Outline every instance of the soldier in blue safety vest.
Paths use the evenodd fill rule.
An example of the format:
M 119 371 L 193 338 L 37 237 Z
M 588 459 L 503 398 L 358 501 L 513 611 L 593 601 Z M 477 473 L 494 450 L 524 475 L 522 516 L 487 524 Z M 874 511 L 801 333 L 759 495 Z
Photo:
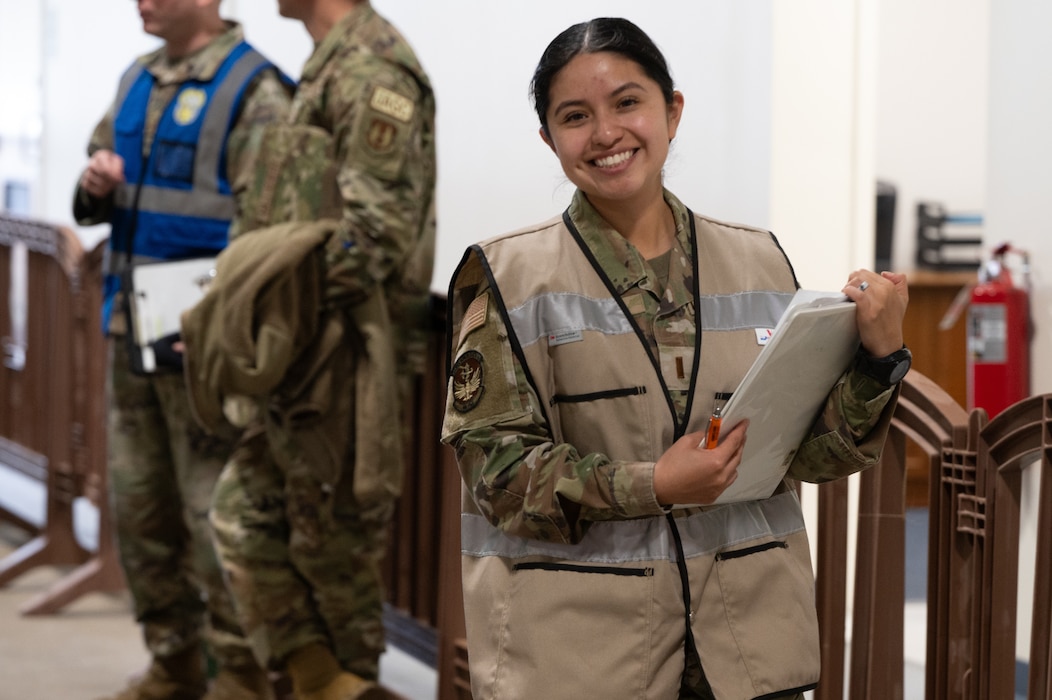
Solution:
M 226 246 L 230 222 L 237 210 L 236 180 L 244 165 L 252 130 L 286 116 L 294 86 L 272 63 L 245 42 L 242 27 L 219 16 L 220 0 L 138 0 L 144 31 L 165 41 L 161 48 L 136 60 L 122 78 L 115 102 L 93 132 L 88 149 L 90 160 L 79 181 L 72 205 L 77 222 L 87 225 L 109 222 L 112 227 L 107 257 L 103 329 L 110 337 L 108 473 L 121 560 L 152 662 L 147 672 L 113 698 L 181 700 L 272 697 L 267 675 L 255 662 L 239 625 L 211 543 L 208 512 L 213 486 L 237 436 L 233 428 L 208 435 L 191 417 L 176 336 L 155 348 L 158 368 L 145 374 L 124 340 L 128 331 L 123 274 L 140 263 L 211 257 Z M 212 657 L 218 670 L 209 688 L 205 655 Z

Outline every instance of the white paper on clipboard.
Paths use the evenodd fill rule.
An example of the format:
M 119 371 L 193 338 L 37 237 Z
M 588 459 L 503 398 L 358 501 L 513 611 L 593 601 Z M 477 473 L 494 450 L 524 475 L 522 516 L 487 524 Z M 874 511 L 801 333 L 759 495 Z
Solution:
M 736 481 L 715 500 L 716 504 L 767 498 L 772 494 L 784 476 L 798 448 L 823 407 L 830 391 L 851 362 L 860 343 L 855 314 L 855 304 L 842 294 L 799 290 L 775 328 L 771 338 L 728 401 L 723 411 L 722 432 L 728 431 L 743 419 L 750 420 L 747 440 Z
M 214 275 L 215 257 L 208 257 L 166 262 L 141 263 L 132 269 L 132 287 L 134 291 L 130 296 L 135 344 L 139 347 L 142 367 L 147 373 L 156 368 L 152 345 L 158 339 L 180 331 L 181 313 L 195 304 L 203 297 L 207 283 Z

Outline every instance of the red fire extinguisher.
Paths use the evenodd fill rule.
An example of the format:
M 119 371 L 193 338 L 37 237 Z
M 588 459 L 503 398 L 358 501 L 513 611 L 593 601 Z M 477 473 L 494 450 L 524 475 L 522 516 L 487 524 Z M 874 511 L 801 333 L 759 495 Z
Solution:
M 968 408 L 982 407 L 991 419 L 1009 406 L 1029 396 L 1030 390 L 1030 353 L 1031 327 L 1029 309 L 1029 254 L 1003 244 L 994 250 L 992 258 L 980 266 L 978 283 L 972 288 L 968 312 L 967 369 Z M 1022 258 L 1023 287 L 1015 285 L 1004 258 L 1011 251 Z

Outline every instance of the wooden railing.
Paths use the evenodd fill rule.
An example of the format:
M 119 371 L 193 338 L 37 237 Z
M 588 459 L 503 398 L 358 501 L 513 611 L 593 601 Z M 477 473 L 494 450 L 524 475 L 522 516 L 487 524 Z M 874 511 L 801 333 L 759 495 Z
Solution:
M 101 251 L 86 255 L 77 237 L 69 229 L 0 216 L 0 340 L 3 346 L 3 365 L 0 369 L 0 463 L 46 485 L 45 520 L 40 527 L 0 504 L 0 517 L 33 533 L 35 537 L 0 561 L 0 585 L 4 585 L 28 570 L 44 564 L 75 567 L 49 589 L 24 604 L 25 614 L 52 614 L 87 592 L 120 590 L 124 584 L 112 540 L 111 523 L 106 506 L 104 408 L 105 345 L 99 329 Z M 73 519 L 74 499 L 84 496 L 99 507 L 98 550 L 89 554 L 76 540 Z M 24 296 L 11 294 L 15 281 L 24 282 Z
M 1038 535 L 1035 572 L 1028 687 L 1030 700 L 1052 697 L 1050 630 L 1052 620 L 1052 395 L 1028 398 L 989 421 L 982 410 L 968 412 L 925 376 L 912 371 L 905 381 L 882 462 L 859 477 L 858 508 L 851 515 L 848 481 L 833 482 L 817 488 L 816 571 L 824 669 L 816 700 L 867 700 L 902 697 L 904 680 L 905 526 L 906 448 L 917 445 L 929 463 L 925 697 L 929 699 L 1011 700 L 1015 693 L 1016 590 L 1019 583 L 1020 503 L 1024 496 L 1021 469 L 1036 460 L 1040 470 Z M 0 463 L 47 485 L 47 519 L 41 528 L 0 506 L 0 517 L 35 534 L 33 540 L 0 562 L 0 586 L 34 567 L 47 564 L 76 567 L 24 611 L 50 614 L 90 590 L 113 590 L 121 585 L 105 503 L 104 342 L 98 330 L 100 250 L 85 253 L 68 229 L 0 217 L 0 334 L 5 345 L 5 366 L 0 369 Z M 460 481 L 451 450 L 438 444 L 445 393 L 444 302 L 436 297 L 427 371 L 406 407 L 408 478 L 396 515 L 385 573 L 388 590 L 386 625 L 391 643 L 439 670 L 438 700 L 470 699 L 459 561 Z M 15 347 L 10 299 L 12 254 L 19 247 L 27 252 L 25 342 Z M 86 553 L 73 536 L 72 501 L 80 496 L 100 505 L 99 550 Z M 847 612 L 849 579 L 855 580 L 851 616 Z M 851 548 L 847 538 L 853 516 L 857 540 Z

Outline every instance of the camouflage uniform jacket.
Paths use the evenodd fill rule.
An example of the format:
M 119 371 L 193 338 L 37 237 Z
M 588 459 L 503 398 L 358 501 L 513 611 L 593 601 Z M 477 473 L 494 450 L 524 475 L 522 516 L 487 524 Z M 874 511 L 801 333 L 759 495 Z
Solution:
M 405 39 L 366 2 L 356 6 L 318 43 L 303 69 L 288 120 L 253 134 L 253 164 L 233 186 L 244 206 L 230 233 L 234 241 L 220 257 L 217 279 L 235 269 L 251 275 L 253 264 L 271 271 L 284 260 L 292 270 L 302 261 L 273 239 L 285 230 L 290 238 L 322 229 L 328 232 L 318 251 L 322 272 L 315 320 L 302 318 L 303 308 L 283 310 L 301 317 L 285 319 L 300 337 L 307 328 L 317 329 L 309 343 L 296 342 L 297 355 L 277 387 L 267 397 L 266 428 L 272 438 L 283 432 L 310 454 L 305 458 L 328 484 L 347 475 L 348 457 L 353 457 L 354 494 L 363 502 L 388 501 L 399 493 L 402 473 L 399 402 L 414 371 L 422 367 L 434 246 L 435 104 L 428 78 Z M 198 340 L 216 346 L 189 351 L 199 357 L 219 357 L 223 344 L 258 351 L 266 346 L 255 339 L 223 337 L 235 331 L 199 318 L 196 327 L 221 330 Z M 255 300 L 272 308 L 254 307 L 253 312 L 274 319 L 282 312 L 280 296 L 261 294 Z M 229 395 L 235 387 L 212 384 L 200 387 L 199 395 Z M 200 364 L 194 382 L 210 375 L 220 365 Z M 316 290 L 300 290 L 296 298 L 309 299 Z M 234 261 L 240 251 L 252 251 L 252 257 Z M 312 421 L 295 419 L 309 411 Z M 263 243 L 242 240 L 265 236 Z M 258 333 L 260 324 L 247 324 Z
M 252 152 L 260 159 L 235 188 L 247 199 L 231 233 L 232 237 L 273 224 L 334 219 L 337 227 L 326 248 L 326 301 L 329 306 L 347 306 L 382 292 L 394 323 L 400 366 L 418 372 L 422 367 L 435 239 L 435 103 L 430 81 L 405 38 L 366 2 L 359 4 L 329 31 L 304 65 L 288 121 L 265 129 Z
M 788 483 L 767 500 L 666 512 L 653 495 L 653 463 L 681 435 L 704 428 L 715 392 L 732 391 L 759 352 L 754 329 L 773 326 L 797 286 L 792 269 L 770 233 L 695 216 L 669 193 L 665 195 L 678 223 L 666 284 L 636 250 L 608 227 L 579 192 L 563 218 L 469 248 L 450 285 L 451 369 L 443 439 L 455 446 L 466 489 L 462 522 L 463 567 L 472 676 L 477 698 L 513 696 L 553 676 L 562 694 L 570 677 L 580 678 L 578 694 L 614 697 L 626 687 L 645 689 L 645 697 L 674 697 L 684 666 L 685 628 L 694 638 L 715 697 L 750 697 L 812 687 L 818 676 L 818 641 L 808 545 L 800 506 Z M 793 476 L 821 482 L 874 465 L 886 436 L 894 395 L 849 370 L 832 391 L 826 409 L 790 470 Z M 616 637 L 619 654 L 589 641 Z M 544 617 L 551 609 L 570 616 L 555 622 Z

